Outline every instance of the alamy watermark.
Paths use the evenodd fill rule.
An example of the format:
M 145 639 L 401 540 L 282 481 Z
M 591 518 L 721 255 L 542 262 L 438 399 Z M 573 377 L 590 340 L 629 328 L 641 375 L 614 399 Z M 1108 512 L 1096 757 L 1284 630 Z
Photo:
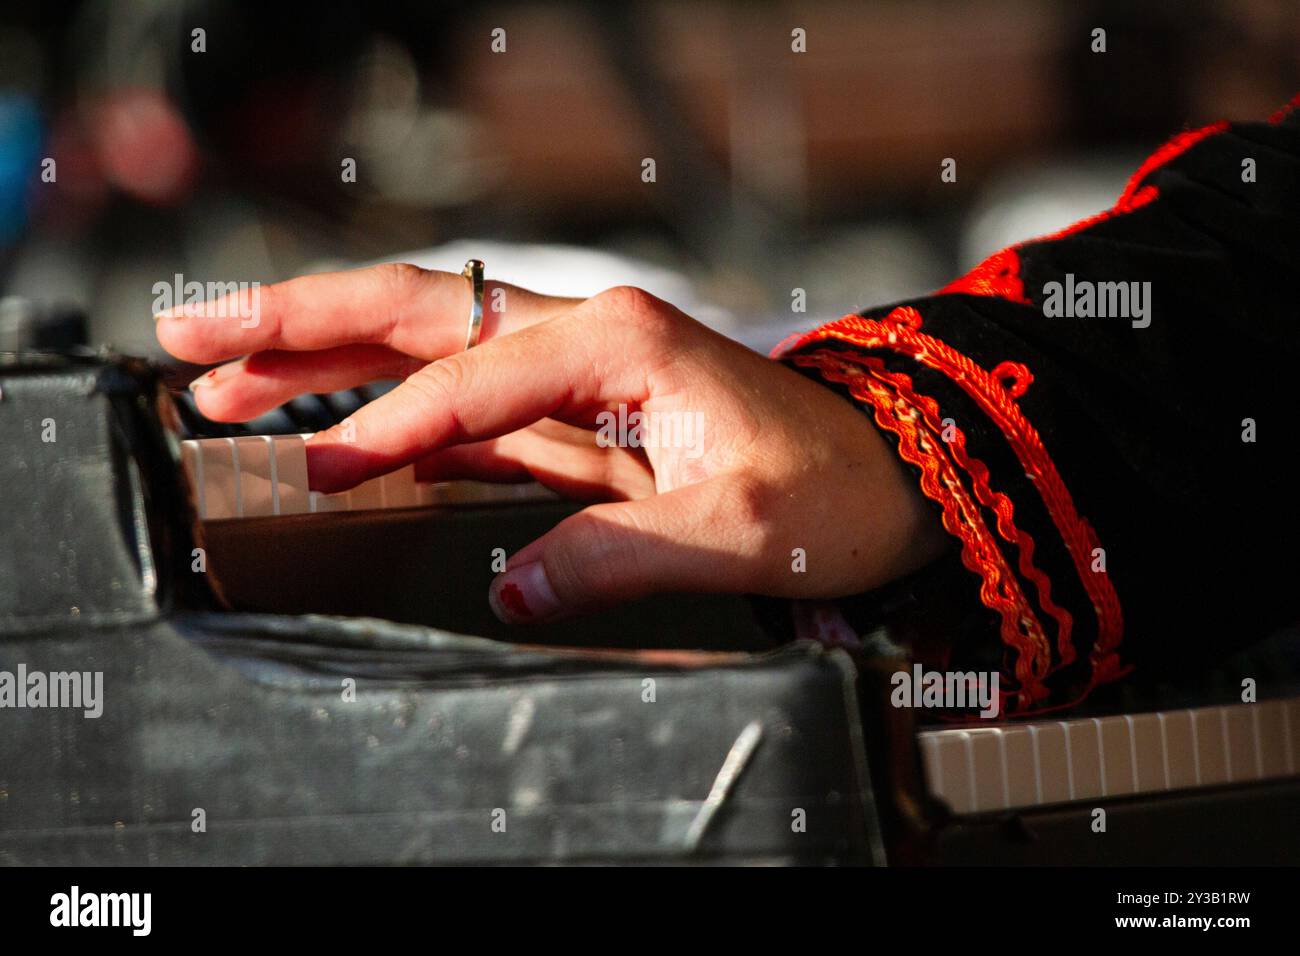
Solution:
M 182 274 L 176 273 L 171 283 L 160 281 L 152 285 L 154 316 L 207 316 L 221 318 L 238 318 L 241 328 L 257 328 L 260 324 L 260 282 L 199 282 L 194 280 L 186 281 Z
M 917 662 L 910 671 L 897 671 L 891 677 L 892 688 L 890 703 L 897 708 L 924 708 L 958 710 L 978 709 L 981 718 L 989 719 L 996 718 L 1000 712 L 999 675 L 996 671 L 943 672 L 926 670 Z
M 68 893 L 55 893 L 51 899 L 50 926 L 62 928 L 93 927 L 130 927 L 134 936 L 148 936 L 151 931 L 152 894 L 148 892 L 112 893 L 83 893 L 77 885 L 73 885 Z
M 1151 282 L 1125 281 L 1094 282 L 1089 280 L 1076 280 L 1074 273 L 1067 273 L 1064 282 L 1052 281 L 1043 286 L 1044 299 L 1042 305 L 1044 316 L 1051 318 L 1063 317 L 1074 318 L 1129 318 L 1133 328 L 1147 328 L 1151 323 Z
M 29 671 L 26 664 L 19 663 L 16 672 L 0 670 L 0 709 L 53 708 L 81 709 L 85 718 L 98 719 L 103 713 L 103 672 L 58 671 L 54 672 Z
M 642 448 L 665 448 L 684 449 L 686 458 L 699 459 L 703 453 L 704 412 L 673 411 L 669 412 L 655 412 L 629 411 L 627 404 L 620 404 L 617 411 L 602 411 L 596 417 L 597 430 L 596 440 L 599 447 Z

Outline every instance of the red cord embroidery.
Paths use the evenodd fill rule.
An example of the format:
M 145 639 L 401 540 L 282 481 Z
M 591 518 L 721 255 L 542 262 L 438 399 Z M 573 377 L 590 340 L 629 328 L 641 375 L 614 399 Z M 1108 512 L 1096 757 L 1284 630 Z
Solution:
M 1300 108 L 1300 92 L 1295 97 L 1269 117 L 1269 123 L 1275 125 L 1281 123 L 1291 111 Z
M 1115 216 L 1130 213 L 1150 203 L 1158 197 L 1158 188 L 1143 183 L 1152 173 L 1203 140 L 1228 129 L 1229 123 L 1220 122 L 1176 135 L 1150 155 L 1130 178 L 1116 203 L 1110 208 L 1047 235 L 1017 243 L 990 256 L 965 275 L 939 290 L 938 294 L 959 293 L 996 297 L 1022 304 L 1033 304 L 1026 296 L 1020 273 L 1020 262 L 1018 250 L 1029 244 L 1056 240 L 1077 234 Z
M 943 425 L 919 405 L 926 400 L 907 394 L 879 374 L 884 366 L 867 359 L 867 368 L 859 367 L 846 356 L 826 350 L 791 357 L 795 364 L 816 368 L 826 379 L 847 385 L 855 398 L 871 406 L 878 425 L 898 436 L 900 457 L 921 469 L 921 491 L 941 506 L 944 528 L 961 542 L 963 565 L 981 577 L 981 601 L 1000 616 L 1002 640 L 1016 654 L 1010 670 L 1017 684 L 1002 694 L 1005 711 L 1016 711 L 1044 701 L 1050 694 L 1043 681 L 1051 671 L 1050 645 L 1040 623 L 983 518 L 944 451 L 945 444 L 932 429 Z M 999 515 L 1000 531 L 1015 533 L 1014 527 L 1005 527 L 1003 516 Z M 1027 559 L 1022 549 L 1022 569 Z
M 1016 388 L 1022 395 L 1029 379 L 1013 376 L 1012 391 L 1001 380 L 940 340 L 919 332 L 919 313 L 911 307 L 899 307 L 882 321 L 851 315 L 802 336 L 790 348 L 798 348 L 829 339 L 838 339 L 868 349 L 887 349 L 910 358 L 940 372 L 964 390 L 1001 431 L 1033 483 L 1064 542 L 1074 564 L 1077 575 L 1095 610 L 1099 635 L 1090 655 L 1093 685 L 1119 676 L 1120 668 L 1117 650 L 1124 634 L 1120 602 L 1108 577 L 1091 569 L 1094 552 L 1100 545 L 1092 525 L 1078 515 L 1071 497 L 1037 433 L 1015 403 Z M 997 367 L 1003 375 L 1015 367 L 1004 364 Z
M 1027 305 L 1031 304 L 1024 294 L 1023 283 L 1019 275 L 1020 263 L 1016 247 L 1012 246 L 991 255 L 969 272 L 940 289 L 938 294 L 963 293 L 980 296 L 996 297 Z
M 1014 505 L 1006 495 L 991 491 L 989 470 L 983 461 L 968 455 L 964 433 L 954 425 L 952 439 L 947 442 L 957 463 L 970 475 L 977 500 L 996 514 L 998 531 L 1005 541 L 1017 545 L 1020 557 L 1018 567 L 1022 576 L 1034 583 L 1039 597 L 1040 606 L 1056 621 L 1058 637 L 1057 645 L 1059 664 L 1047 666 L 1042 676 L 1047 676 L 1058 667 L 1071 663 L 1075 658 L 1075 649 L 1071 639 L 1074 617 L 1065 609 L 1060 607 L 1052 600 L 1050 578 L 1033 564 L 1035 544 L 1031 536 L 1014 525 Z M 942 434 L 944 426 L 938 404 L 933 398 L 916 394 L 910 376 L 900 372 L 889 372 L 879 358 L 845 355 L 845 359 L 864 363 L 879 378 L 889 383 L 908 401 L 917 407 L 925 416 L 927 424 L 936 434 Z

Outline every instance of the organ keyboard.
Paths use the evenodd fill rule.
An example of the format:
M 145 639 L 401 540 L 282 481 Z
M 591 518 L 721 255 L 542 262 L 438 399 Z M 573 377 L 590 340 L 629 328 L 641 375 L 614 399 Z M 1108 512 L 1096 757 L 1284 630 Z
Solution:
M 327 512 L 419 507 L 430 505 L 531 501 L 556 497 L 536 482 L 512 485 L 462 481 L 428 483 L 415 480 L 414 466 L 408 466 L 335 495 L 309 490 L 305 445 L 308 434 L 291 434 L 198 439 L 182 441 L 182 461 L 189 475 L 200 520 L 213 520 Z
M 625 657 L 587 651 L 673 649 L 677 654 L 646 656 L 645 666 L 674 669 L 673 687 L 710 672 L 727 704 L 765 706 L 753 683 L 766 680 L 785 696 L 766 698 L 778 732 L 764 738 L 780 751 L 787 721 L 855 678 L 844 652 L 791 673 L 790 655 L 764 656 L 784 636 L 766 631 L 740 597 L 667 594 L 522 631 L 495 620 L 485 600 L 498 548 L 512 554 L 577 507 L 557 500 L 520 503 L 520 508 L 419 508 L 419 504 L 552 498 L 534 486 L 421 485 L 408 467 L 339 496 L 314 495 L 308 486 L 304 434 L 329 428 L 367 395 L 305 396 L 245 427 L 205 422 L 185 395 L 178 402 L 186 438 L 180 452 L 201 517 L 207 562 L 194 562 L 193 541 L 165 433 L 173 415 L 159 415 L 157 371 L 142 362 L 99 354 L 0 356 L 0 440 L 0 486 L 16 505 L 0 512 L 0 656 L 51 672 L 77 669 L 110 640 L 116 652 L 97 656 L 118 670 L 108 684 L 136 697 L 93 722 L 51 722 L 30 711 L 18 733 L 0 736 L 0 769 L 18 768 L 0 835 L 0 852 L 41 861 L 122 857 L 124 834 L 136 833 L 141 857 L 192 860 L 193 840 L 170 848 L 164 838 L 213 784 L 183 729 L 213 724 L 235 756 L 230 794 L 256 796 L 240 817 L 278 840 L 285 832 L 285 799 L 299 768 L 338 763 L 337 787 L 320 790 L 331 802 L 301 807 L 294 832 L 333 834 L 290 844 L 300 862 L 315 843 L 355 840 L 347 822 L 427 800 L 427 788 L 382 805 L 382 797 L 453 746 L 402 758 L 429 733 L 393 737 L 392 720 L 343 707 L 329 717 L 340 728 L 311 736 L 325 680 L 366 668 L 414 708 L 440 713 L 474 687 L 489 691 L 463 713 L 470 740 L 488 739 L 519 679 L 555 676 L 557 740 L 593 722 L 572 719 L 628 695 L 596 680 Z M 1090 706 L 1124 705 L 1130 714 L 914 730 L 912 713 L 882 706 L 879 733 L 863 734 L 851 693 L 818 728 L 802 718 L 793 739 L 838 739 L 833 752 L 773 767 L 767 741 L 755 752 L 763 785 L 742 799 L 784 813 L 765 794 L 830 792 L 825 809 L 854 818 L 832 833 L 836 846 L 881 840 L 901 862 L 1179 862 L 1294 863 L 1300 847 L 1293 816 L 1300 794 L 1300 631 L 1259 642 L 1216 676 L 1178 674 L 1168 686 L 1132 686 Z M 679 760 L 637 777 L 603 829 L 616 834 L 631 807 L 655 807 L 677 792 Z M 610 773 L 594 736 L 581 749 L 596 756 L 570 774 L 594 796 L 576 817 L 543 803 L 553 825 L 584 827 Z M 503 760 L 446 763 L 447 794 L 476 793 L 517 766 Z M 1231 700 L 1241 674 L 1256 675 L 1266 702 L 1209 706 Z M 1111 837 L 1091 839 L 1090 807 L 1114 799 Z M 79 817 L 43 795 L 91 791 Z M 604 740 L 636 738 L 635 704 Z M 533 644 L 494 653 L 457 635 Z M 58 756 L 91 749 L 113 757 L 88 766 Z M 212 860 L 257 862 L 237 841 Z M 917 763 L 931 795 L 915 821 Z M 771 834 L 775 816 L 746 821 L 745 834 Z M 59 422 L 57 444 L 35 438 L 47 416 Z M 539 666 L 536 652 L 547 645 L 570 649 Z M 151 726 L 158 746 L 141 749 L 141 727 Z M 445 829 L 455 843 L 457 813 L 449 811 Z M 716 771 L 699 766 L 703 794 Z M 1017 825 L 1009 828 L 997 811 L 1016 811 Z M 262 734 L 267 721 L 296 733 Z M 139 792 L 153 801 L 142 809 L 128 799 Z M 276 773 L 250 776 L 260 759 Z M 615 680 L 633 683 L 640 663 Z M 347 783 L 382 780 L 355 793 Z M 376 751 L 373 732 L 393 738 Z M 941 800 L 956 814 L 931 814 Z M 893 639 L 881 642 L 895 667 Z M 233 680 L 237 667 L 258 680 Z M 53 838 L 63 849 L 42 856 Z
M 1300 766 L 1300 701 L 1299 697 L 1241 704 L 997 725 L 921 730 L 917 735 L 927 791 L 959 817 L 1295 777 Z M 193 488 L 199 517 L 206 521 L 314 513 L 415 508 L 424 506 L 546 500 L 558 497 L 538 484 L 506 485 L 463 481 L 432 483 L 418 482 L 412 465 L 371 480 L 347 492 L 326 495 L 308 487 L 305 442 L 309 434 L 277 434 L 183 440 L 182 459 Z M 393 607 L 369 609 L 392 617 Z
M 923 730 L 918 736 L 928 791 L 960 815 L 1212 786 L 1266 781 L 1295 775 L 1300 764 L 1300 697 L 1220 706 L 1091 718 L 1044 721 L 1003 726 Z

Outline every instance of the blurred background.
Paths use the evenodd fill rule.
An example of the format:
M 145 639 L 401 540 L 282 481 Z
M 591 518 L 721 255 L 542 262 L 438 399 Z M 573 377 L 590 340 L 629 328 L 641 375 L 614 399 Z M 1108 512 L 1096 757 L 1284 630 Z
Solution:
M 489 275 L 551 293 L 588 294 L 618 283 L 640 284 L 756 348 L 854 309 L 932 291 L 998 247 L 1054 229 L 1112 204 L 1137 162 L 1174 131 L 1220 118 L 1264 119 L 1300 89 L 1300 4 L 1293 0 L 1071 0 L 899 0 L 868 3 L 653 2 L 625 3 L 255 2 L 251 0 L 5 1 L 0 22 L 0 317 L 28 307 L 86 313 L 92 341 L 155 355 L 151 315 L 157 281 L 262 281 L 377 260 L 402 259 L 458 271 L 470 253 L 487 260 Z M 795 288 L 807 290 L 806 313 L 791 311 Z M 956 182 L 940 181 L 945 158 L 956 159 Z M 1095 28 L 1105 29 L 1106 52 L 1093 52 Z M 655 182 L 642 181 L 645 158 L 655 159 Z

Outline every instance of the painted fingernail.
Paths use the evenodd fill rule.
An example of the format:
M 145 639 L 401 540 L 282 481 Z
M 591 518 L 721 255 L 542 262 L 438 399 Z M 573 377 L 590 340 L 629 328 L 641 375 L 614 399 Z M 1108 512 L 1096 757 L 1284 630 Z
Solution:
M 217 383 L 219 369 L 212 369 L 202 375 L 194 380 L 188 385 L 188 389 L 193 392 L 200 388 L 211 387 Z
M 489 589 L 489 602 L 495 615 L 504 622 L 511 623 L 539 621 L 550 617 L 560 610 L 560 603 L 547 578 L 543 562 L 537 561 L 510 569 L 496 578 Z

